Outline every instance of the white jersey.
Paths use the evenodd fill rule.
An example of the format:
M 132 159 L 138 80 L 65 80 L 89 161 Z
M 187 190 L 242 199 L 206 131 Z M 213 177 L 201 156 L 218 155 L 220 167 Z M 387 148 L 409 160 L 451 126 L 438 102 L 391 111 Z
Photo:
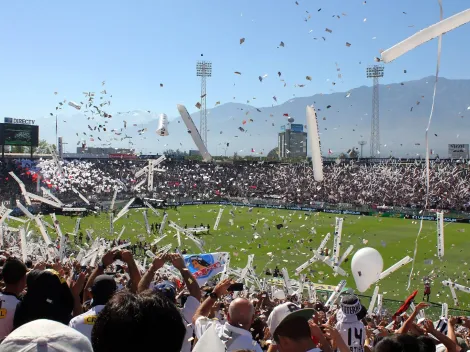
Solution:
M 85 313 L 77 316 L 70 321 L 69 327 L 73 328 L 81 333 L 87 337 L 91 341 L 91 332 L 98 315 L 104 307 L 104 305 L 98 305 L 93 307 Z
M 349 348 L 351 352 L 364 352 L 364 347 L 366 335 L 365 329 L 363 324 L 360 320 L 355 322 L 349 323 L 344 322 L 336 324 L 336 328 L 339 332 L 343 340 Z
M 14 294 L 4 293 L 0 293 L 0 339 L 2 339 L 9 335 L 13 329 L 13 322 L 16 309 L 17 306 L 20 301 Z
M 186 332 L 182 347 L 181 352 L 191 352 L 191 342 L 190 340 L 193 336 L 193 332 L 192 319 L 200 305 L 200 303 L 194 296 L 188 296 L 185 305 L 180 311 L 183 318 L 183 322 L 185 323 L 186 327 Z

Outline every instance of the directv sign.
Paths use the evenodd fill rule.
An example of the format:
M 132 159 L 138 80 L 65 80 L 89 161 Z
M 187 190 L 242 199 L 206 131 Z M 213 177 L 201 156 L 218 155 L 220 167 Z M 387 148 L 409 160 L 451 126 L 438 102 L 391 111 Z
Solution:
M 35 121 L 36 120 L 20 119 L 8 117 L 5 117 L 4 120 L 5 123 L 22 124 L 34 125 Z

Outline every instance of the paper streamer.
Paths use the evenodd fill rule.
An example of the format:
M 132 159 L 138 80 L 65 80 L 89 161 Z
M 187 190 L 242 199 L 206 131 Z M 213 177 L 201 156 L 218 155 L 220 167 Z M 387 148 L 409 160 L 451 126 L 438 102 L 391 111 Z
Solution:
M 383 296 L 382 294 L 378 294 L 377 299 L 377 314 L 380 315 L 381 315 L 383 304 Z
M 114 215 L 111 211 L 111 213 L 109 213 L 109 223 L 110 227 L 109 231 L 110 235 L 113 235 L 114 233 Z
M 228 274 L 230 267 L 230 256 L 228 256 L 226 260 L 226 262 L 224 270 L 221 275 L 220 281 L 222 281 L 228 278 Z
M 143 213 L 144 220 L 147 233 L 149 236 L 151 233 L 151 229 L 149 224 L 146 210 L 144 210 Z
M 113 211 L 114 209 L 115 202 L 117 195 L 118 190 L 119 189 L 115 188 L 112 199 L 110 209 L 110 211 Z
M 157 244 L 158 243 L 166 237 L 168 236 L 166 234 L 154 240 L 151 244 L 152 246 Z
M 159 234 L 162 235 L 164 228 L 165 227 L 168 216 L 168 213 L 165 213 L 162 220 L 159 231 Z
M 293 294 L 293 290 L 291 285 L 288 272 L 286 268 L 282 268 L 281 271 L 283 275 L 283 279 L 286 290 L 287 288 L 288 295 L 292 295 Z
M 78 195 L 86 204 L 90 205 L 90 203 L 88 199 L 84 196 L 76 189 L 73 187 L 71 187 L 72 191 Z
M 443 212 L 437 212 L 436 215 L 437 235 L 437 252 L 438 258 L 442 259 L 444 256 L 444 216 Z
M 113 221 L 116 222 L 116 221 L 127 213 L 129 208 L 135 200 L 135 198 L 132 198 L 121 210 L 114 219 Z
M 416 33 L 410 37 L 390 48 L 382 52 L 381 56 L 382 62 L 388 63 L 419 46 L 431 40 L 465 24 L 470 21 L 470 8 L 443 20 L 441 16 L 441 21 L 426 28 Z
M 307 106 L 306 111 L 306 115 L 308 134 L 310 149 L 312 157 L 312 161 L 314 177 L 315 181 L 319 182 L 323 182 L 323 165 L 321 153 L 321 147 L 319 134 L 318 129 L 318 123 L 316 111 L 312 104 L 312 106 Z
M 60 260 L 61 262 L 64 258 L 65 252 L 65 236 L 63 236 L 60 226 L 60 225 L 56 217 L 55 213 L 51 213 L 53 214 L 50 214 L 51 218 L 52 218 L 55 230 L 58 235 L 60 239 L 60 243 L 59 254 Z
M 28 209 L 22 205 L 20 201 L 18 200 L 16 200 L 17 207 L 23 212 L 25 216 L 32 220 L 34 219 L 34 215 L 30 213 Z
M 34 194 L 32 193 L 27 192 L 27 194 L 30 199 L 34 199 L 47 204 L 51 205 L 53 207 L 58 208 L 62 208 L 62 205 L 51 200 Z
M 218 230 L 218 226 L 220 222 L 224 208 L 220 208 L 222 209 L 219 209 L 218 215 L 216 219 L 216 221 L 213 228 L 215 230 L 213 231 Z
M 77 218 L 74 230 L 74 235 L 77 235 L 80 227 L 81 218 Z
M 442 305 L 441 318 L 443 318 L 447 319 L 448 317 L 448 305 L 447 303 L 443 303 Z
M 147 188 L 149 192 L 153 191 L 154 177 L 154 162 L 153 160 L 149 160 L 149 166 L 147 176 L 148 176 L 147 181 Z
M 48 190 L 43 187 L 41 187 L 42 192 L 44 197 L 47 197 L 56 202 L 62 206 L 64 205 L 63 202 L 62 202 Z
M 153 212 L 156 216 L 160 216 L 160 214 L 148 201 L 144 201 L 144 205 L 145 205 L 153 211 Z
M 213 159 L 212 158 L 203 142 L 199 132 L 196 127 L 192 119 L 185 106 L 177 104 L 177 108 L 190 134 L 202 157 L 204 161 L 209 162 Z
M 309 303 L 315 303 L 316 301 L 316 290 L 314 286 L 313 287 L 310 283 L 307 285 L 307 289 L 309 298 Z
M 346 280 L 341 280 L 337 287 L 335 289 L 330 296 L 325 304 L 325 306 L 330 306 L 336 302 L 336 301 L 339 297 L 342 291 L 346 285 Z
M 298 292 L 298 300 L 301 301 L 302 301 L 304 287 L 306 276 L 305 274 L 301 274 L 300 276 Z
M 94 241 L 92 235 L 92 233 L 93 231 L 89 229 L 84 230 L 86 231 L 87 236 L 90 240 L 92 242 Z
M 132 245 L 132 243 L 130 242 L 126 243 L 124 243 L 115 247 L 112 248 L 112 250 L 120 250 L 128 247 Z
M 48 246 L 52 244 L 52 242 L 43 223 L 39 217 L 35 217 L 34 219 L 43 237 L 44 241 L 46 244 Z
M 339 264 L 339 257 L 341 246 L 341 238 L 342 234 L 343 218 L 340 218 L 336 217 L 336 221 L 334 237 L 333 254 L 333 264 L 336 266 L 340 265 Z
M 451 286 L 456 289 L 463 292 L 470 293 L 470 288 L 468 287 L 466 287 L 456 283 L 449 280 L 446 280 L 442 282 L 442 283 L 447 286 Z
M 456 294 L 455 290 L 453 286 L 449 286 L 449 288 L 451 292 L 452 297 L 454 301 L 454 305 L 457 306 L 459 306 L 459 303 L 458 298 Z
M 157 135 L 162 136 L 167 136 L 169 135 L 168 128 L 168 118 L 166 114 L 160 114 L 159 118 L 158 127 L 156 131 Z
M 425 131 L 426 159 L 426 188 L 425 203 L 424 207 L 423 212 L 428 208 L 430 188 L 430 171 L 429 148 L 429 143 L 428 134 L 431 124 L 434 111 L 436 94 L 439 75 L 441 55 L 442 43 L 442 33 L 438 40 L 438 49 L 437 58 L 435 79 L 433 93 L 431 109 L 426 130 Z M 413 261 L 408 280 L 407 289 L 409 291 L 411 284 L 411 280 L 413 276 L 414 266 L 416 261 L 416 257 L 418 249 L 418 243 L 423 226 L 424 217 L 421 217 L 420 223 L 417 236 L 415 240 L 415 245 L 413 257 Z M 440 20 L 443 21 L 443 12 L 442 1 L 438 0 L 440 9 Z
M 22 259 L 25 264 L 27 260 L 27 248 L 26 233 L 24 228 L 20 228 L 20 235 L 21 245 Z
M 26 220 L 16 217 L 10 215 L 6 217 L 10 220 L 17 221 L 23 223 L 25 223 L 29 221 L 27 220 Z
M 368 314 L 371 315 L 373 312 L 378 295 L 379 290 L 379 286 L 376 286 L 373 293 L 368 310 Z
M 7 208 L 2 204 L 0 208 L 0 226 L 2 225 L 12 211 L 12 209 L 9 209 Z
M 340 259 L 338 263 L 338 266 L 340 266 L 353 250 L 354 248 L 353 244 L 352 246 L 351 244 L 343 254 Z
M 31 201 L 29 197 L 23 182 L 19 179 L 13 171 L 12 170 L 9 174 L 18 184 L 20 188 L 21 192 L 25 199 L 26 204 L 28 205 L 32 205 Z
M 396 271 L 403 266 L 413 261 L 409 256 L 406 256 L 406 257 L 402 259 L 398 262 L 393 265 L 380 274 L 378 279 L 375 283 L 387 277 L 391 274 Z
M 0 225 L 0 248 L 3 248 L 4 238 L 4 225 Z
M 120 239 L 125 230 L 125 226 L 123 226 L 116 240 L 118 242 Z

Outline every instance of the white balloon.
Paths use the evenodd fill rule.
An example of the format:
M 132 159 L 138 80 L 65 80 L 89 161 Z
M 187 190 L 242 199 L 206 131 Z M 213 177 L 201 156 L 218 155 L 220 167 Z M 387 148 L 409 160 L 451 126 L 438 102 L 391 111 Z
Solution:
M 286 299 L 285 292 L 282 290 L 278 290 L 274 292 L 273 297 L 274 298 L 279 300 L 283 300 Z
M 161 136 L 168 136 L 168 119 L 166 114 L 160 114 L 158 127 L 156 131 L 157 134 Z
M 380 253 L 376 249 L 368 247 L 366 247 L 357 251 L 354 255 L 351 262 L 351 269 L 358 291 L 362 293 L 366 291 L 370 286 L 378 280 L 381 273 L 383 269 L 383 259 Z

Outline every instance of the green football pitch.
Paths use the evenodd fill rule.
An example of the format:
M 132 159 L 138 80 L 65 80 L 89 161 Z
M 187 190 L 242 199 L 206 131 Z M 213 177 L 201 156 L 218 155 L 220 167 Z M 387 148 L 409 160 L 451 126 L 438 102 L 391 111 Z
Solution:
M 311 249 L 317 249 L 321 241 L 327 233 L 334 233 L 335 217 L 340 215 L 285 210 L 226 206 L 217 231 L 213 229 L 220 206 L 203 205 L 197 206 L 179 206 L 177 210 L 168 210 L 168 218 L 181 226 L 191 227 L 210 224 L 211 228 L 210 233 L 199 236 L 205 241 L 205 252 L 229 252 L 231 256 L 231 267 L 243 268 L 246 264 L 248 254 L 254 254 L 254 264 L 259 275 L 263 276 L 267 267 L 272 271 L 276 266 L 287 269 L 291 278 L 297 279 L 294 273 L 296 268 L 312 257 Z M 432 221 L 423 221 L 423 228 L 418 244 L 418 250 L 410 290 L 406 288 L 411 267 L 411 263 L 395 272 L 379 283 L 380 291 L 384 298 L 401 301 L 416 289 L 420 290 L 416 301 L 421 300 L 423 289 L 423 276 L 429 276 L 433 278 L 431 301 L 437 303 L 447 302 L 452 308 L 454 304 L 449 288 L 441 284 L 442 280 L 450 279 L 464 286 L 470 286 L 467 275 L 469 257 L 466 251 L 470 226 L 463 224 L 445 223 L 445 255 L 443 260 L 438 259 L 436 253 L 436 223 Z M 347 262 L 340 265 L 350 274 L 350 261 L 356 250 L 365 247 L 373 247 L 381 253 L 384 263 L 384 270 L 406 256 L 413 257 L 415 242 L 419 227 L 419 220 L 359 216 L 343 215 L 344 219 L 341 251 L 344 252 L 349 245 L 353 245 L 354 249 Z M 121 238 L 136 241 L 140 238 L 151 243 L 158 235 L 147 236 L 142 209 L 134 209 L 114 223 L 114 235 L 110 235 L 110 224 L 108 214 L 84 217 L 81 222 L 81 230 L 94 229 L 93 236 L 100 236 L 108 239 L 115 238 L 124 225 L 125 230 Z M 314 263 L 304 271 L 313 283 L 336 285 L 343 277 L 334 277 L 331 268 L 322 263 Z M 177 247 L 176 231 L 166 225 L 164 232 L 168 235 L 158 245 L 172 244 L 173 248 Z M 76 218 L 63 216 L 59 218 L 63 232 L 73 232 Z M 181 249 L 187 249 L 188 254 L 200 252 L 191 240 L 184 238 Z M 470 295 L 457 291 L 461 309 L 467 309 L 470 302 Z M 163 216 L 156 216 L 148 209 L 148 218 L 150 223 L 160 223 Z M 355 289 L 354 278 L 350 275 L 346 278 L 348 287 Z M 333 243 L 332 236 L 326 247 L 332 251 Z M 364 295 L 372 295 L 373 286 Z M 280 230 L 276 229 L 276 224 L 284 224 Z

